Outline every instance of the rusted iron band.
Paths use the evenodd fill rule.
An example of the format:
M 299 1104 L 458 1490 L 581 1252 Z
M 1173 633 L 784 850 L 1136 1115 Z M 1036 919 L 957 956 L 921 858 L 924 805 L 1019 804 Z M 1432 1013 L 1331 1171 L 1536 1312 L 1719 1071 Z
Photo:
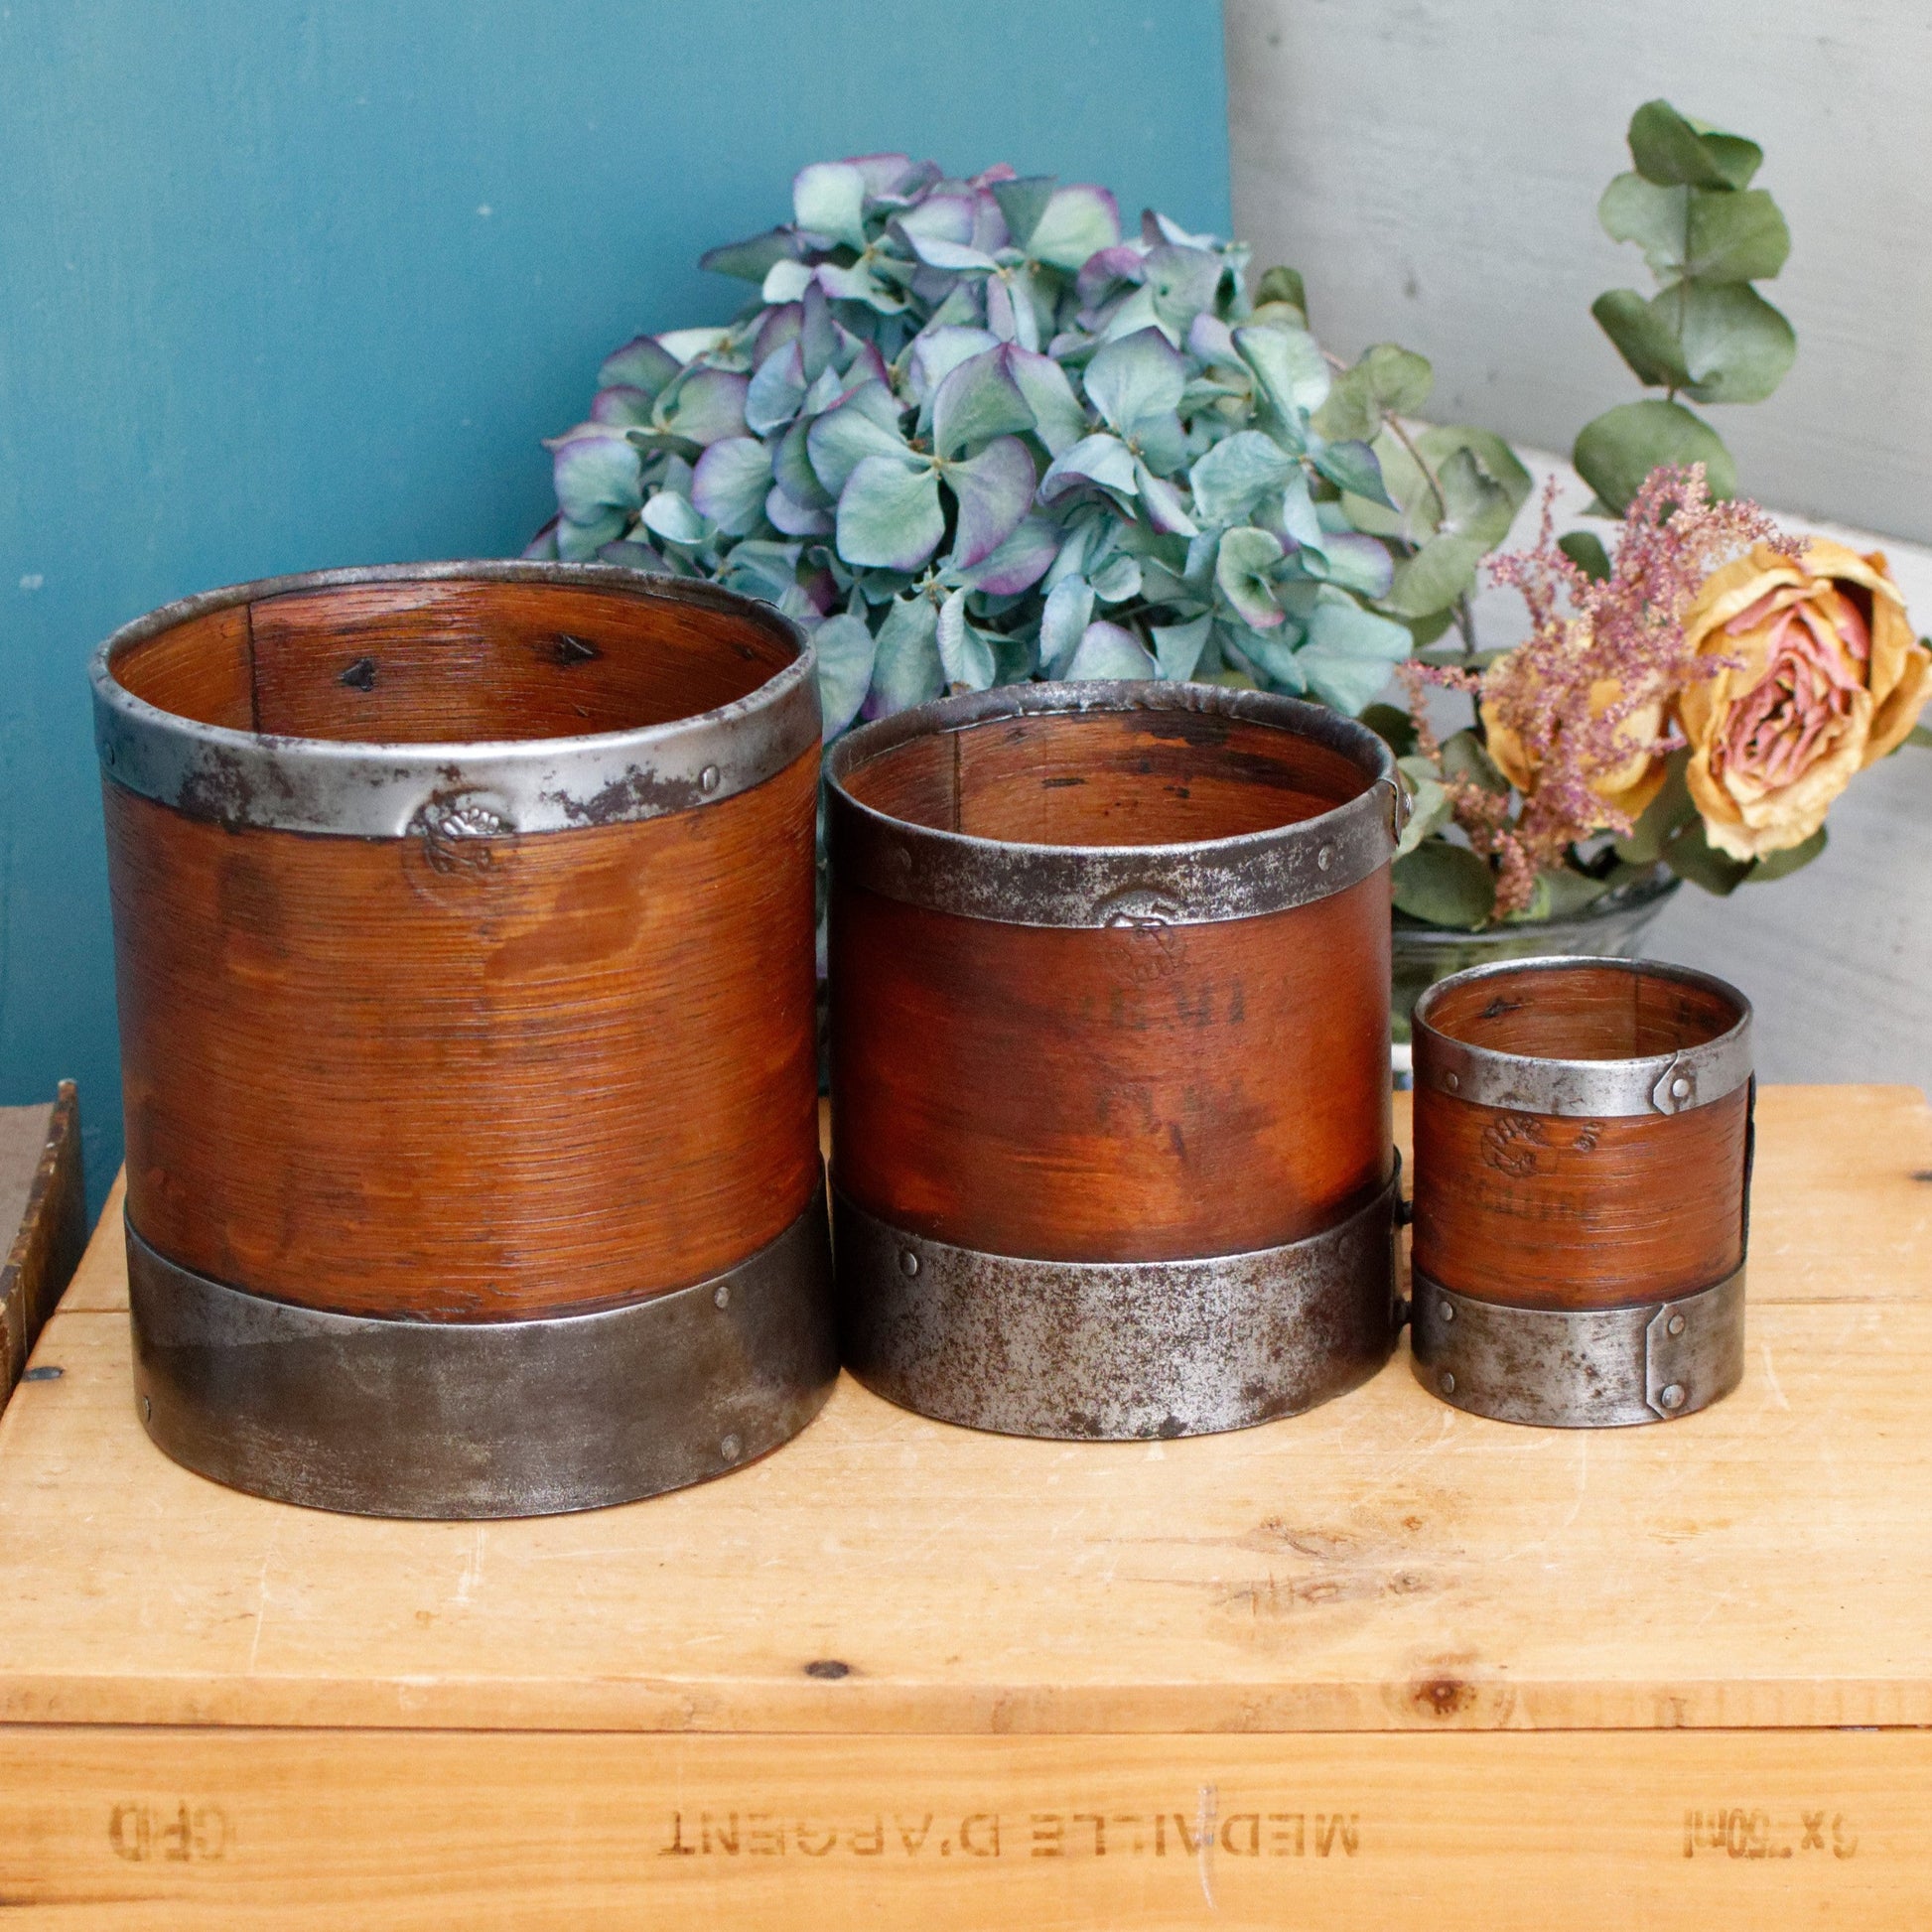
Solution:
M 772 607 L 693 580 L 675 579 L 675 602 L 695 604 L 756 623 L 794 648 L 798 654 L 752 695 L 711 711 L 626 732 L 485 743 L 378 744 L 275 736 L 208 725 L 171 714 L 132 695 L 113 675 L 116 655 L 172 627 L 232 606 L 291 595 L 367 585 L 466 582 L 548 584 L 669 601 L 673 593 L 643 575 L 612 566 L 499 560 L 371 567 L 284 577 L 207 592 L 162 608 L 118 630 L 99 648 L 90 664 L 96 744 L 103 773 L 129 789 L 196 818 L 318 835 L 383 839 L 419 834 L 438 839 L 533 834 L 650 818 L 715 802 L 759 785 L 812 749 L 821 736 L 813 654 L 802 632 Z
M 1394 1182 L 1332 1228 L 1294 1244 L 1258 1252 L 1167 1262 L 1082 1263 L 1016 1258 L 952 1246 L 884 1223 L 833 1190 L 842 1354 L 855 1375 L 886 1398 L 935 1419 L 1001 1433 L 1067 1440 L 1170 1439 L 1241 1428 L 1301 1412 L 1358 1385 L 1386 1362 L 1395 1341 L 1393 1245 L 1396 1186 Z
M 1545 1310 L 1503 1306 L 1449 1291 L 1418 1272 L 1412 1279 L 1411 1338 L 1413 1371 L 1422 1385 L 1458 1409 L 1499 1421 L 1555 1428 L 1617 1427 L 1671 1420 L 1706 1408 L 1737 1386 L 1743 1372 L 1745 1270 L 1703 1291 L 1654 1303 L 1592 1311 Z
M 1315 705 L 1262 691 L 1167 682 L 1095 681 L 1015 686 L 935 701 L 875 722 L 843 738 L 827 755 L 827 846 L 834 873 L 845 882 L 925 908 L 1022 925 L 1093 927 L 1210 922 L 1280 911 L 1342 892 L 1390 863 L 1406 807 L 1389 748 L 1367 728 Z M 1027 716 L 1130 712 L 1218 715 L 1288 729 L 1349 759 L 1362 772 L 1366 788 L 1356 797 L 1311 819 L 1252 834 L 1195 842 L 1113 847 L 1044 845 L 991 839 L 914 824 L 863 804 L 843 781 L 868 761 L 912 739 Z
M 1556 956 L 1506 960 L 1460 973 L 1430 987 L 1416 1003 L 1412 1023 L 1415 1083 L 1479 1104 L 1553 1116 L 1603 1118 L 1679 1114 L 1719 1101 L 1745 1085 L 1751 1077 L 1751 1008 L 1744 996 L 1720 978 L 1686 967 L 1647 959 Z M 1538 969 L 1570 970 L 1580 968 L 1604 969 L 1683 983 L 1721 996 L 1737 1010 L 1738 1021 L 1718 1038 L 1671 1053 L 1622 1059 L 1569 1059 L 1506 1053 L 1452 1039 L 1429 1025 L 1429 1013 L 1446 991 L 1493 976 L 1518 975 Z
M 179 1463 L 232 1487 L 286 1502 L 356 1514 L 418 1518 L 490 1518 L 548 1514 L 621 1503 L 717 1476 L 785 1443 L 824 1406 L 837 1375 L 825 1198 L 822 1190 L 783 1234 L 729 1272 L 677 1292 L 591 1313 L 522 1321 L 443 1322 L 366 1318 L 320 1311 L 238 1291 L 177 1267 L 126 1227 L 137 1406 L 151 1439 Z

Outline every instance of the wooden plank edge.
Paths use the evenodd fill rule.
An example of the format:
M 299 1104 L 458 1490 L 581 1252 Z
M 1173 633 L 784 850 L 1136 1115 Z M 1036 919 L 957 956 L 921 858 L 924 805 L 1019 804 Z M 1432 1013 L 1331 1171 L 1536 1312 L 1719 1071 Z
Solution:
M 863 1922 L 979 1932 L 993 1920 L 1056 1926 L 1376 1929 L 1400 1921 L 1454 1932 L 1610 1932 L 1917 1924 L 1932 1890 L 1932 1734 L 1925 1730 L 1219 1738 L 1185 1732 L 1140 1738 L 903 1739 L 642 1738 L 595 1734 L 0 1727 L 0 1915 L 9 1926 L 218 1931 L 354 1923 L 360 1932 L 436 1932 L 455 1924 L 563 1932 L 595 1921 L 743 1929 Z
M 658 1737 L 763 1735 L 809 1738 L 1141 1736 L 1186 1732 L 1229 1737 L 1429 1733 L 1594 1734 L 1717 1729 L 1857 1730 L 1932 1728 L 1932 1680 L 1788 1678 L 1662 1681 L 1523 1681 L 1502 1672 L 1423 1675 L 1400 1685 L 1365 1679 L 1283 1686 L 1253 1681 L 1013 1686 L 756 1678 L 738 1680 L 443 1678 L 426 1680 L 245 1676 L 44 1675 L 17 1669 L 0 1675 L 0 1725 L 239 1728 L 558 1731 Z
M 0 1270 L 0 1409 L 17 1385 L 43 1327 L 66 1289 L 87 1245 L 82 1159 L 76 1085 L 70 1080 L 61 1081 L 23 1216 Z

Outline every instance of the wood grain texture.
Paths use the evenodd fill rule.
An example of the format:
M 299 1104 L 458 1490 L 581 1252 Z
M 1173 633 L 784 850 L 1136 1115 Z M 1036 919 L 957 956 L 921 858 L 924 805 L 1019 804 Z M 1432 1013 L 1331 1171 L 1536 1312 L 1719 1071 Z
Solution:
M 1261 917 L 1169 927 L 1056 928 L 1004 924 L 922 909 L 833 881 L 831 959 L 835 1180 L 855 1202 L 885 1220 L 959 1245 L 1016 1255 L 1084 1260 L 1168 1259 L 1271 1247 L 1327 1228 L 1373 1194 L 1389 1174 L 1387 1048 L 1389 875 L 1387 871 L 1311 904 Z
M 212 1278 L 314 1307 L 459 1320 L 593 1307 L 683 1285 L 737 1263 L 795 1219 L 816 1186 L 812 854 L 816 751 L 760 786 L 685 813 L 608 827 L 476 842 L 451 864 L 417 841 L 320 838 L 193 821 L 110 783 L 106 787 L 132 1222 L 165 1255 Z
M 787 1448 L 724 1480 L 633 1506 L 569 1518 L 474 1525 L 385 1523 L 328 1516 L 236 1495 L 185 1472 L 149 1445 L 134 1415 L 118 1230 L 104 1226 L 35 1358 L 65 1374 L 21 1386 L 0 1426 L 0 1722 L 887 1734 L 913 1764 L 935 1736 L 979 1734 L 1514 1730 L 1932 1725 L 1932 1521 L 1920 1502 L 1932 1472 L 1923 1397 L 1932 1356 L 1932 1125 L 1913 1091 L 1769 1090 L 1761 1113 L 1765 1196 L 1753 1255 L 1744 1383 L 1721 1405 L 1665 1428 L 1587 1433 L 1530 1431 L 1459 1414 L 1417 1387 L 1402 1356 L 1365 1388 L 1308 1415 L 1252 1431 L 1171 1444 L 1066 1445 L 991 1437 L 923 1421 L 843 1383 L 822 1418 Z
M 1901 1928 L 1916 1925 L 1932 1885 L 1932 1738 L 1921 1732 L 1652 1732 L 1419 1736 L 937 1738 L 734 1738 L 76 1727 L 0 1728 L 0 1907 L 9 1925 L 73 1932 L 581 1932 L 585 1926 L 700 1927 L 727 1932 L 864 1924 L 977 1932 L 989 1925 L 1380 1932 L 1397 1923 L 1447 1932 L 1759 1932 L 1780 1927 Z
M 1581 1119 L 1552 1117 L 1481 1105 L 1422 1087 L 1415 1094 L 1415 1265 L 1443 1287 L 1514 1307 L 1602 1308 L 1696 1292 L 1727 1278 L 1743 1259 L 1744 1161 L 1748 1092 L 1741 1088 L 1720 1100 L 1673 1117 Z
M 36 1145 L 25 1197 L 0 1268 L 0 1409 L 17 1383 L 39 1335 L 79 1261 L 87 1240 L 78 1101 L 74 1082 L 65 1081 L 52 1108 L 7 1109 L 32 1123 Z
M 1329 897 L 1274 914 L 1203 923 L 1043 926 L 968 918 L 891 899 L 839 878 L 834 867 L 830 921 L 835 1178 L 851 1199 L 881 1219 L 934 1238 L 995 1253 L 1066 1260 L 1173 1259 L 1272 1247 L 1325 1229 L 1371 1197 L 1389 1175 L 1388 1078 L 1389 876 L 1386 869 Z M 1037 714 L 923 735 L 869 759 L 843 781 L 860 802 L 904 822 L 985 839 L 1066 847 L 1148 845 L 1228 838 L 1302 822 L 1361 794 L 1369 780 L 1350 759 L 1289 729 L 1200 712 Z
M 1750 1094 L 1746 1088 L 1676 1115 L 1558 1117 L 1470 1102 L 1423 1082 L 1414 1093 L 1414 1266 L 1445 1288 L 1511 1306 L 1578 1309 L 1610 1307 L 1707 1289 L 1732 1274 L 1744 1258 L 1744 1199 Z M 1432 996 L 1424 1031 L 1474 1048 L 1539 1058 L 1601 1060 L 1656 1057 L 1705 1044 L 1728 1033 L 1743 1017 L 1738 1002 L 1716 988 L 1587 964 L 1532 967 L 1450 985 Z
M 472 743 L 610 732 L 669 722 L 745 698 L 792 659 L 790 647 L 757 622 L 667 599 L 552 585 L 455 582 L 354 587 L 262 600 L 249 610 L 260 730 L 296 736 L 392 742 Z

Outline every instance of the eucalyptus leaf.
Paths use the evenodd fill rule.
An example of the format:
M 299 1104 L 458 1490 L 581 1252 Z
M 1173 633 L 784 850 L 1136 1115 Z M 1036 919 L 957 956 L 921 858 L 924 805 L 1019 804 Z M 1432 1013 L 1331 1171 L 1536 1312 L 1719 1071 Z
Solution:
M 1325 438 L 1366 440 L 1375 437 L 1386 415 L 1413 416 L 1425 406 L 1433 386 L 1433 369 L 1427 358 L 1390 343 L 1372 345 L 1348 370 L 1335 379 L 1312 424 Z
M 1795 846 L 1760 857 L 1752 867 L 1749 878 L 1751 884 L 1772 882 L 1789 876 L 1822 855 L 1828 843 L 1828 827 L 1821 824 L 1811 836 Z
M 1776 277 L 1788 257 L 1791 237 L 1784 217 L 1770 194 L 1758 189 L 1736 194 L 1694 190 L 1688 192 L 1688 241 L 1682 270 L 1687 278 L 1705 282 L 1733 284 Z
M 1558 547 L 1569 560 L 1587 577 L 1594 581 L 1606 581 L 1612 573 L 1612 562 L 1602 541 L 1594 532 L 1573 530 L 1558 539 Z
M 1576 469 L 1613 514 L 1620 515 L 1652 470 L 1660 465 L 1705 464 L 1711 497 L 1727 499 L 1736 493 L 1735 466 L 1717 432 L 1682 404 L 1658 398 L 1616 406 L 1588 423 L 1579 436 L 1572 456 Z
M 1320 475 L 1354 496 L 1392 508 L 1396 506 L 1385 488 L 1378 462 L 1370 446 L 1362 441 L 1328 442 L 1312 455 L 1311 461 Z
M 1691 379 L 1682 386 L 1694 400 L 1707 403 L 1744 403 L 1762 400 L 1774 392 L 1794 360 L 1797 339 L 1786 317 L 1746 285 L 1695 283 L 1659 296 L 1658 304 L 1675 303 L 1679 309 L 1683 356 Z
M 1398 617 L 1422 619 L 1449 610 L 1473 585 L 1477 565 L 1490 546 L 1485 540 L 1449 533 L 1433 537 L 1415 554 L 1396 562 L 1391 588 L 1381 601 L 1385 609 Z
M 1663 843 L 1663 858 L 1675 874 L 1719 897 L 1727 897 L 1750 876 L 1753 864 L 1736 860 L 1710 845 L 1701 818 L 1694 814 Z
M 1634 290 L 1618 289 L 1599 295 L 1590 307 L 1592 315 L 1638 379 L 1645 384 L 1670 388 L 1686 387 L 1692 380 L 1677 326 L 1682 306 L 1682 291 L 1671 290 L 1652 303 Z
M 1610 890 L 1612 882 L 1606 878 L 1594 878 L 1562 865 L 1539 872 L 1534 879 L 1530 903 L 1504 916 L 1507 924 L 1526 924 L 1573 917 L 1585 910 Z
M 1507 796 L 1511 790 L 1510 782 L 1493 761 L 1481 740 L 1472 729 L 1463 729 L 1449 736 L 1442 745 L 1441 766 L 1448 776 L 1470 781 L 1499 796 Z
M 1256 286 L 1254 299 L 1258 308 L 1273 305 L 1285 305 L 1298 311 L 1305 327 L 1309 309 L 1304 278 L 1300 271 L 1289 267 L 1277 265 L 1264 272 Z
M 1412 917 L 1449 928 L 1474 930 L 1487 923 L 1494 906 L 1495 879 L 1488 865 L 1468 848 L 1432 838 L 1396 861 L 1393 868 L 1393 893 L 1396 908 Z
M 1763 158 L 1754 143 L 1694 124 L 1661 98 L 1641 105 L 1632 116 L 1628 131 L 1628 145 L 1638 172 L 1653 183 L 1719 189 L 1741 189 Z

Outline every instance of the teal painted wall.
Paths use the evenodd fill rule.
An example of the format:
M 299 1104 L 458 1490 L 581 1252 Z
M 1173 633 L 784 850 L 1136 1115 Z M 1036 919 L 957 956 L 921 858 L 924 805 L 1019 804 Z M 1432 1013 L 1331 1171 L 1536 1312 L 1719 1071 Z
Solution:
M 94 1203 L 120 1161 L 119 1100 L 104 864 L 83 666 L 109 629 L 178 595 L 262 575 L 362 562 L 513 553 L 551 510 L 543 437 L 581 418 L 600 356 L 635 331 L 724 318 L 745 291 L 695 269 L 702 248 L 785 218 L 790 174 L 807 160 L 899 147 L 963 173 L 996 161 L 1116 187 L 1127 214 L 1152 202 L 1187 225 L 1227 230 L 1227 143 L 1218 0 L 1062 0 L 1027 7 L 976 0 L 747 0 L 707 7 L 662 0 L 3 0 L 0 7 L 0 1103 L 45 1098 L 63 1075 L 79 1079 Z

